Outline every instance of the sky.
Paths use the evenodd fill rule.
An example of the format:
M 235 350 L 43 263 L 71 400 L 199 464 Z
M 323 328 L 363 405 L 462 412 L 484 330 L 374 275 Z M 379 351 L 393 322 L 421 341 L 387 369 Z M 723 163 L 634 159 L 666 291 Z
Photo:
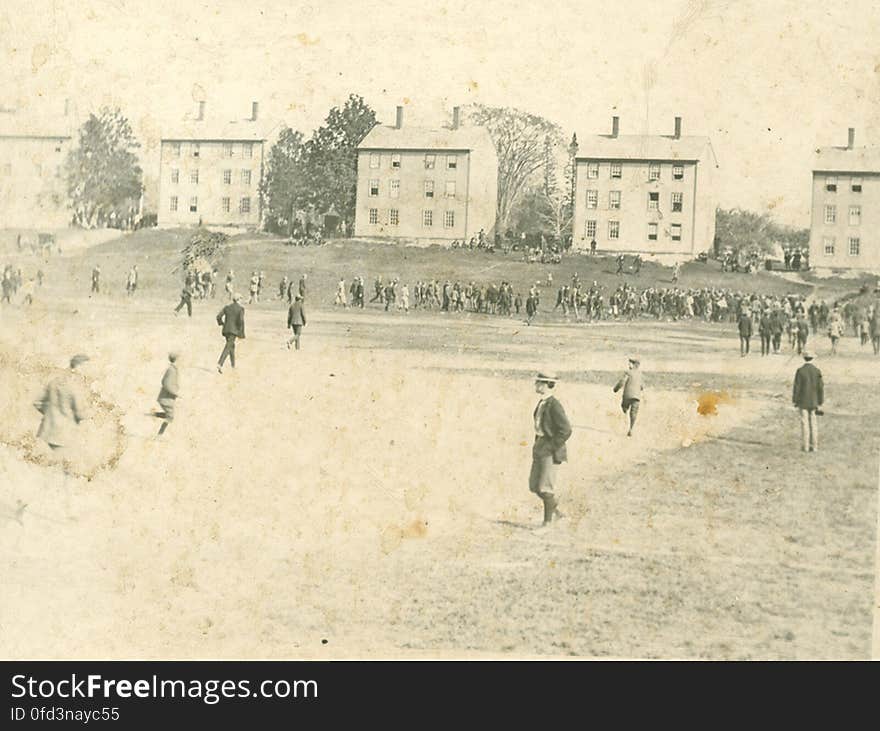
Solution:
M 768 212 L 782 223 L 809 226 L 811 156 L 817 147 L 846 144 L 848 126 L 856 128 L 857 146 L 880 140 L 880 3 L 868 0 L 835 3 L 785 0 L 545 0 L 433 0 L 312 0 L 306 3 L 257 0 L 249 2 L 182 0 L 5 0 L 0 7 L 0 105 L 37 117 L 61 112 L 66 98 L 80 120 L 103 105 L 118 106 L 129 117 L 141 142 L 146 178 L 154 178 L 158 169 L 158 141 L 162 131 L 194 113 L 198 99 L 205 100 L 207 118 L 246 118 L 253 100 L 260 101 L 260 116 L 272 131 L 285 124 L 308 133 L 352 93 L 361 94 L 384 122 L 393 122 L 396 105 L 404 104 L 407 123 L 437 126 L 447 121 L 452 106 L 479 103 L 520 108 L 558 122 L 568 137 L 610 132 L 612 115 L 620 116 L 621 134 L 670 134 L 675 116 L 683 117 L 683 133 L 710 136 L 718 161 L 718 204 Z

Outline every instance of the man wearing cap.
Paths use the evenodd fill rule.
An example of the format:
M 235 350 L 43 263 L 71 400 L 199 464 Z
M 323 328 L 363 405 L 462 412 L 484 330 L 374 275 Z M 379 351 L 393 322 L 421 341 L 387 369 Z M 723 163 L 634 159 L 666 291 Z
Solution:
M 222 309 L 217 316 L 217 324 L 222 327 L 222 335 L 227 340 L 218 363 L 218 372 L 222 374 L 222 368 L 228 355 L 232 367 L 235 368 L 235 343 L 237 338 L 245 339 L 245 332 L 244 307 L 240 305 L 241 295 L 237 293 L 233 295 L 233 301 Z
M 622 389 L 622 400 L 621 407 L 623 412 L 629 415 L 629 428 L 626 436 L 632 436 L 632 431 L 634 427 L 639 409 L 642 392 L 644 387 L 639 357 L 630 356 L 628 360 L 628 369 L 621 377 L 613 389 L 615 393 Z
M 175 351 L 168 354 L 169 365 L 166 370 L 161 383 L 161 389 L 157 398 L 157 401 L 163 410 L 163 421 L 159 430 L 158 435 L 162 435 L 174 418 L 175 403 L 179 395 L 179 379 L 177 363 L 178 355 Z
M 805 362 L 796 372 L 793 387 L 793 404 L 799 411 L 801 421 L 802 451 L 814 452 L 818 450 L 818 429 L 817 416 L 821 413 L 819 409 L 824 400 L 824 390 L 822 373 L 812 362 L 814 356 L 811 351 L 805 349 L 802 354 Z
M 741 357 L 748 355 L 750 351 L 750 339 L 753 333 L 752 326 L 752 321 L 749 312 L 744 307 L 738 320 L 738 327 L 740 339 L 741 353 Z
M 572 432 L 571 427 L 563 407 L 552 391 L 558 379 L 554 374 L 538 373 L 535 382 L 535 390 L 541 397 L 534 411 L 534 426 L 536 435 L 532 453 L 532 464 L 529 479 L 529 490 L 541 498 L 544 505 L 544 526 L 561 517 L 555 493 L 557 466 L 567 460 L 567 452 L 565 444 Z
M 71 434 L 71 425 L 79 424 L 85 417 L 85 398 L 76 383 L 76 377 L 74 373 L 79 366 L 89 360 L 86 355 L 76 355 L 70 360 L 68 372 L 52 380 L 47 386 L 41 398 L 33 404 L 43 416 L 36 436 L 43 440 L 54 450 L 65 446 Z
M 306 324 L 306 318 L 303 307 L 303 297 L 297 294 L 289 309 L 288 316 L 288 328 L 292 329 L 293 335 L 287 342 L 287 348 L 290 349 L 291 344 L 295 344 L 295 350 L 300 350 L 300 340 L 302 329 Z

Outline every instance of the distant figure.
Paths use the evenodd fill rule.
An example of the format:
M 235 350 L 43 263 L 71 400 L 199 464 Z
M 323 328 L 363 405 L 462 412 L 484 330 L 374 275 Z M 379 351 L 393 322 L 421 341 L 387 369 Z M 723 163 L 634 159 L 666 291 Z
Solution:
M 821 414 L 819 407 L 824 403 L 824 389 L 821 371 L 812 362 L 813 356 L 810 351 L 804 349 L 803 356 L 805 363 L 796 370 L 793 387 L 793 405 L 799 410 L 801 423 L 802 445 L 802 451 L 814 452 L 818 450 L 818 431 L 817 416 Z
M 231 268 L 226 275 L 225 284 L 225 290 L 231 302 L 233 300 L 234 292 L 234 283 L 235 277 L 234 272 Z
M 624 270 L 625 258 L 624 254 L 619 254 L 616 258 L 617 268 L 616 275 L 622 275 Z
M 344 278 L 340 278 L 337 284 L 336 297 L 335 295 L 334 306 L 340 306 L 347 307 L 347 300 L 346 287 Z
M 301 277 L 298 284 L 298 289 L 300 297 L 305 301 L 306 295 L 306 284 L 307 274 L 303 273 Z
M 672 283 L 674 284 L 678 282 L 680 276 L 681 268 L 681 263 L 677 261 L 674 264 L 672 274 Z
M 96 294 L 100 293 L 100 275 L 101 273 L 99 264 L 93 268 L 91 275 L 91 292 Z
M 633 260 L 633 271 L 635 275 L 639 275 L 641 269 L 642 263 L 642 259 L 640 254 L 636 254 Z
M 70 361 L 68 372 L 52 380 L 47 386 L 41 398 L 33 404 L 42 415 L 42 420 L 37 433 L 37 438 L 42 439 L 54 450 L 64 447 L 68 443 L 73 427 L 85 419 L 85 398 L 77 383 L 74 373 L 79 366 L 89 360 L 88 356 L 80 354 L 74 356 Z
M 192 317 L 193 280 L 191 275 L 187 274 L 180 296 L 181 299 L 174 311 L 176 317 L 180 311 L 185 305 L 189 317 Z
M 257 271 L 253 271 L 250 281 L 249 294 L 250 292 L 249 304 L 257 303 L 259 300 L 259 276 Z
M 163 421 L 159 428 L 158 435 L 162 435 L 174 418 L 175 407 L 175 403 L 179 396 L 179 378 L 177 362 L 179 356 L 175 351 L 168 354 L 169 365 L 166 370 L 161 383 L 161 389 L 158 395 L 157 400 L 163 411 L 162 415 Z
M 874 355 L 880 355 L 880 304 L 875 304 L 869 323 L 869 333 L 872 344 Z
M 25 281 L 21 288 L 21 303 L 29 306 L 33 304 L 33 297 L 35 292 L 36 286 L 34 278 Z
M 552 393 L 558 379 L 554 374 L 537 373 L 535 384 L 535 390 L 541 397 L 533 413 L 535 436 L 532 453 L 532 463 L 529 479 L 529 490 L 542 500 L 544 507 L 543 526 L 547 526 L 562 516 L 558 509 L 556 476 L 558 466 L 567 460 L 566 442 L 571 435 L 572 430 L 563 406 Z
M 126 289 L 128 296 L 134 296 L 138 282 L 138 271 L 136 263 L 129 271 L 126 284 Z
M 590 243 L 590 251 L 592 256 L 595 256 L 597 252 L 597 243 L 595 239 L 596 238 L 593 238 Z
M 740 339 L 741 353 L 741 357 L 746 357 L 750 351 L 750 339 L 753 333 L 751 317 L 747 311 L 744 309 L 739 318 L 738 324 L 738 328 Z
M 38 287 L 42 287 L 43 285 L 44 277 L 44 273 L 42 269 L 38 269 L 36 274 Z
M 306 318 L 303 307 L 303 299 L 301 295 L 296 295 L 294 301 L 290 306 L 288 313 L 288 327 L 293 331 L 293 335 L 287 342 L 287 348 L 290 349 L 291 344 L 294 344 L 296 350 L 300 350 L 300 340 L 303 327 L 306 325 Z
M 240 305 L 241 295 L 236 293 L 233 297 L 233 301 L 225 306 L 217 315 L 217 324 L 222 327 L 222 334 L 226 341 L 225 345 L 218 362 L 218 372 L 222 374 L 222 369 L 227 357 L 229 357 L 231 366 L 235 368 L 235 346 L 237 338 L 245 339 L 245 328 L 244 307 Z
M 621 377 L 613 389 L 615 393 L 622 389 L 622 400 L 621 407 L 623 412 L 629 416 L 629 425 L 627 436 L 631 436 L 638 415 L 642 392 L 644 387 L 642 373 L 640 369 L 640 360 L 635 356 L 631 356 L 628 360 L 628 369 Z

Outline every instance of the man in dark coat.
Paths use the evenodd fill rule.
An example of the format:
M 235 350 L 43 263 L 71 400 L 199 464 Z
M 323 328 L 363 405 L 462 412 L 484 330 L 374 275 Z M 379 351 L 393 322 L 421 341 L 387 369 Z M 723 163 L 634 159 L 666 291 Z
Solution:
M 245 330 L 244 307 L 240 305 L 241 295 L 237 293 L 233 295 L 233 302 L 225 306 L 217 315 L 217 324 L 222 327 L 222 333 L 226 341 L 218 363 L 218 372 L 222 374 L 222 368 L 228 355 L 232 367 L 235 368 L 235 344 L 237 338 L 245 339 Z
M 529 490 L 541 498 L 544 505 L 544 526 L 548 526 L 553 520 L 563 517 L 558 509 L 556 493 L 556 475 L 558 465 L 567 461 L 566 442 L 572 434 L 571 426 L 562 405 L 552 392 L 558 379 L 555 375 L 538 373 L 535 382 L 535 390 L 541 397 L 533 413 L 535 434 L 536 434 L 532 452 L 532 465 L 529 478 Z
M 162 435 L 174 418 L 175 410 L 175 403 L 180 394 L 178 367 L 177 365 L 178 355 L 175 351 L 168 354 L 169 365 L 166 370 L 161 383 L 161 389 L 156 400 L 162 408 L 162 415 L 163 421 L 159 430 L 158 435 Z
M 306 317 L 304 313 L 302 296 L 296 294 L 294 302 L 291 305 L 288 312 L 288 328 L 293 329 L 293 335 L 287 342 L 287 348 L 290 349 L 291 344 L 295 344 L 295 350 L 300 350 L 300 339 L 302 330 L 306 323 Z
M 192 318 L 192 300 L 194 288 L 194 280 L 192 274 L 187 274 L 181 293 L 181 299 L 174 311 L 175 317 L 183 307 L 186 307 L 188 316 Z
M 817 416 L 821 414 L 819 407 L 824 403 L 824 387 L 821 371 L 812 363 L 813 357 L 812 353 L 805 349 L 802 354 L 805 362 L 796 372 L 793 387 L 793 404 L 799 411 L 801 423 L 802 445 L 802 451 L 814 452 L 818 450 L 818 429 Z
M 769 355 L 771 351 L 772 327 L 772 315 L 770 309 L 765 309 L 759 321 L 759 333 L 761 340 L 761 356 Z
M 741 351 L 741 357 L 745 357 L 750 352 L 750 339 L 752 335 L 752 322 L 749 314 L 747 310 L 743 309 L 738 322 L 738 327 L 740 339 Z

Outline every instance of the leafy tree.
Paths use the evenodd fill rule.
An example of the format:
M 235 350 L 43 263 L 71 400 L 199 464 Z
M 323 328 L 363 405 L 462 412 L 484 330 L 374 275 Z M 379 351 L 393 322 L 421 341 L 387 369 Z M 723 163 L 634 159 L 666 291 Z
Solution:
M 316 130 L 306 146 L 307 168 L 311 202 L 317 211 L 325 213 L 331 210 L 350 222 L 354 218 L 357 177 L 357 146 L 377 123 L 375 111 L 359 96 L 351 94 L 342 108 L 336 107 L 331 109 L 323 125 Z
M 577 149 L 575 137 L 568 148 L 568 153 L 564 158 L 560 157 L 557 142 L 548 134 L 544 142 L 543 184 L 540 191 L 541 204 L 538 210 L 543 229 L 550 231 L 558 241 L 563 241 L 571 224 L 573 214 L 572 181 L 574 170 L 574 161 Z M 560 184 L 559 175 L 560 171 L 562 179 Z
M 715 240 L 717 253 L 727 249 L 737 253 L 757 250 L 763 253 L 774 253 L 778 246 L 793 246 L 799 248 L 807 248 L 810 231 L 777 224 L 767 213 L 759 213 L 737 208 L 727 210 L 719 208 L 716 211 L 716 233 Z
M 278 139 L 271 147 L 266 164 L 266 169 L 260 187 L 267 228 L 276 231 L 286 230 L 289 234 L 298 210 L 305 208 L 309 205 L 309 172 L 307 168 L 306 149 L 303 134 L 285 126 L 281 131 Z
M 499 166 L 498 182 L 497 225 L 500 229 L 506 229 L 519 199 L 535 182 L 545 162 L 545 140 L 549 137 L 554 145 L 563 140 L 560 127 L 547 119 L 518 109 L 475 104 L 465 109 L 469 123 L 487 128 L 495 145 Z
M 75 223 L 91 228 L 125 221 L 130 222 L 135 213 L 142 190 L 142 170 L 134 150 L 141 147 L 135 138 L 130 124 L 118 108 L 112 110 L 105 107 L 97 115 L 91 114 L 79 131 L 78 146 L 71 150 L 65 162 L 65 171 L 68 193 Z

